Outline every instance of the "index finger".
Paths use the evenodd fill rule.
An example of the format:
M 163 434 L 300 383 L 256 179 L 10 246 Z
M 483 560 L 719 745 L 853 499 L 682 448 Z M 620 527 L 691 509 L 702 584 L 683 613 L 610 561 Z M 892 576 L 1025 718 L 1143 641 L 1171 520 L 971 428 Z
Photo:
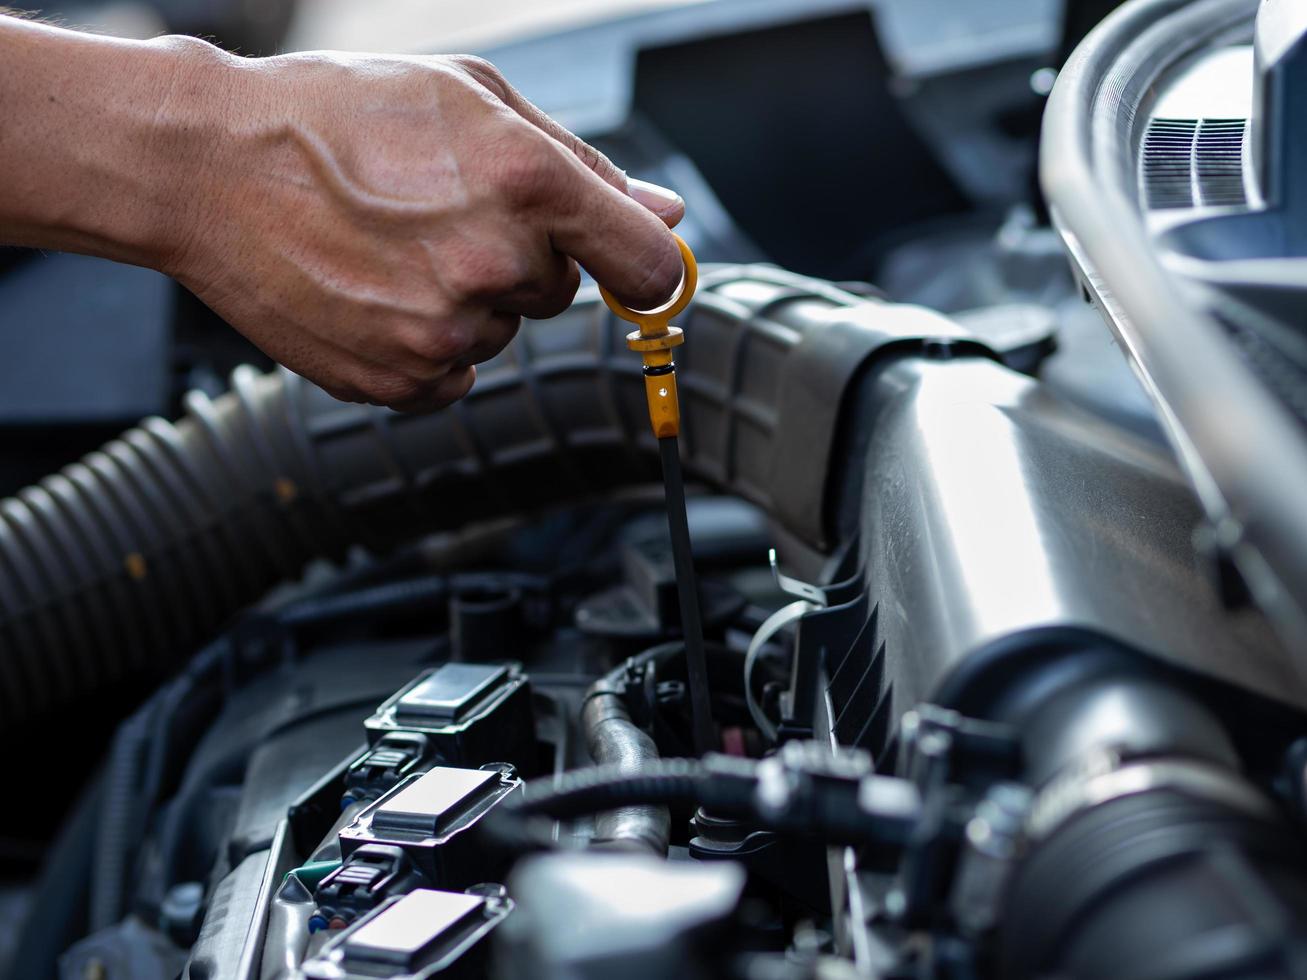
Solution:
M 573 258 L 625 305 L 637 311 L 656 308 L 669 300 L 680 284 L 685 267 L 674 235 L 657 216 L 577 161 L 569 168 L 570 180 L 550 223 L 550 236 L 555 248 Z

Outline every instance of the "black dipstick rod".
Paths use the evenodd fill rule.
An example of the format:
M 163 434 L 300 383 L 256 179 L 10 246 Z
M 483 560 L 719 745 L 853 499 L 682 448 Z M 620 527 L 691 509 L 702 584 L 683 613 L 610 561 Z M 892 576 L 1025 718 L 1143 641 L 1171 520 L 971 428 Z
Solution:
M 640 327 L 627 336 L 628 347 L 642 355 L 646 396 L 652 428 L 660 446 L 669 529 L 687 660 L 687 673 L 694 740 L 698 754 L 716 749 L 711 710 L 699 599 L 690 543 L 683 479 L 677 437 L 681 428 L 673 349 L 685 341 L 681 329 L 670 325 L 670 320 L 686 309 L 697 287 L 697 265 L 690 249 L 679 236 L 675 237 L 681 252 L 685 270 L 680 290 L 670 302 L 657 310 L 642 312 L 626 307 L 601 286 L 599 290 L 609 308 L 619 317 Z
M 686 649 L 688 682 L 695 747 L 700 754 L 714 750 L 716 746 L 712 724 L 705 651 L 697 585 L 690 540 L 682 470 L 677 437 L 659 439 L 665 490 L 667 513 L 683 634 Z

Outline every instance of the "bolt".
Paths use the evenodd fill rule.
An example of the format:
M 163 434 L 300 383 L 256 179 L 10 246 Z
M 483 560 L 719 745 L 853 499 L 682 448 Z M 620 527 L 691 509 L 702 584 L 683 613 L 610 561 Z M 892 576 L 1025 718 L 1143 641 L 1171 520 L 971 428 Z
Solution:
M 490 882 L 485 882 L 472 885 L 465 889 L 465 893 L 469 895 L 490 898 L 501 899 L 507 897 L 507 889 L 503 884 Z

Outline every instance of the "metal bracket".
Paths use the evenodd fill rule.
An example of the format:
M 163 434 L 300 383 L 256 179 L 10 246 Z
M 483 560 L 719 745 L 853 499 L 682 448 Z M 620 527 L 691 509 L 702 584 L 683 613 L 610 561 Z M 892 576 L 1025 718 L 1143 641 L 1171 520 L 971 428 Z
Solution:
M 819 587 L 785 575 L 779 571 L 776 549 L 769 549 L 769 562 L 777 587 L 782 591 L 798 599 L 804 600 L 820 608 L 827 608 L 828 602 L 825 591 Z

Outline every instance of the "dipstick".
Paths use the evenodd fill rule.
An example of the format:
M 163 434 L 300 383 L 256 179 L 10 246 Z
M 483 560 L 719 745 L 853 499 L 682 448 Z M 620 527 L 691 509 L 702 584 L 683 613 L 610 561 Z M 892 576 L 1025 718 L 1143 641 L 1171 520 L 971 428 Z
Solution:
M 618 317 L 639 327 L 626 337 L 628 347 L 642 355 L 645 390 L 652 431 L 660 446 L 669 530 L 687 662 L 687 675 L 695 749 L 701 754 L 715 748 L 699 599 L 690 541 L 678 441 L 680 416 L 673 349 L 686 340 L 681 329 L 669 323 L 687 307 L 697 287 L 697 265 L 690 249 L 679 236 L 675 237 L 681 252 L 685 269 L 681 288 L 669 303 L 653 311 L 636 311 L 625 306 L 601 286 L 600 291 L 605 303 Z

